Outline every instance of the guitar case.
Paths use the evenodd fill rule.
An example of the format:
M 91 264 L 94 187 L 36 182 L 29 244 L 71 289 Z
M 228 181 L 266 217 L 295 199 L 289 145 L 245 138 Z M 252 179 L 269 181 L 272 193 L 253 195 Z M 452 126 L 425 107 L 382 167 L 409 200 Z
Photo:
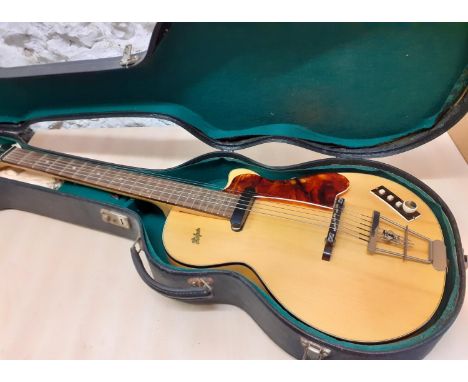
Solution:
M 156 25 L 148 51 L 143 58 L 107 59 L 6 69 L 0 70 L 0 143 L 28 142 L 33 133 L 31 124 L 41 121 L 79 119 L 115 116 L 143 116 L 169 120 L 185 128 L 196 137 L 219 150 L 193 159 L 177 167 L 162 170 L 140 169 L 148 173 L 161 174 L 223 186 L 231 168 L 248 168 L 268 178 L 283 179 L 323 171 L 372 173 L 395 181 L 409 188 L 429 205 L 441 222 L 448 256 L 448 275 L 442 302 L 432 319 L 422 328 L 409 336 L 383 343 L 356 343 L 335 338 L 299 321 L 262 290 L 242 275 L 228 270 L 183 268 L 170 263 L 162 242 L 162 232 L 165 216 L 158 208 L 126 197 L 115 198 L 110 193 L 67 182 L 55 190 L 7 179 L 0 179 L 0 208 L 28 211 L 134 240 L 131 255 L 137 272 L 149 287 L 169 297 L 193 303 L 228 303 L 244 309 L 277 345 L 296 358 L 331 359 L 420 359 L 426 356 L 454 321 L 464 300 L 466 263 L 456 222 L 449 208 L 435 192 L 413 176 L 397 168 L 365 158 L 391 155 L 417 147 L 445 132 L 465 115 L 468 109 L 468 24 L 409 23 L 247 23 L 161 23 Z M 285 167 L 269 167 L 232 152 L 268 141 L 279 141 L 327 154 L 332 158 Z M 101 217 L 103 208 L 128 216 L 129 227 L 114 226 Z M 142 256 L 149 262 L 151 275 L 143 265 Z

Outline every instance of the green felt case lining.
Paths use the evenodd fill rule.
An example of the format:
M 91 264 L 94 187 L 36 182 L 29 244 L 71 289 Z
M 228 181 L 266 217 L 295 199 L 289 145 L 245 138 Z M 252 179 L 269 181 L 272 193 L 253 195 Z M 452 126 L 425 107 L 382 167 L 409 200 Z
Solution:
M 82 115 L 114 113 L 156 113 L 163 114 L 189 125 L 211 139 L 218 140 L 252 136 L 287 137 L 351 148 L 361 148 L 384 144 L 409 134 L 430 129 L 455 103 L 468 85 L 468 23 L 174 23 L 154 51 L 140 64 L 132 68 L 95 72 L 6 79 L 0 79 L 0 122 L 13 123 L 39 119 L 51 119 L 65 115 Z

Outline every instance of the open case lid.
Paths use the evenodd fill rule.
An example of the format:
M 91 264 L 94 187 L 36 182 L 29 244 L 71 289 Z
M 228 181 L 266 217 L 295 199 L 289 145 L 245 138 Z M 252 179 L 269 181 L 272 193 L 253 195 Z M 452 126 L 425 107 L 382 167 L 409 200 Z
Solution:
M 146 57 L 134 66 L 91 71 L 84 65 L 85 71 L 47 74 L 33 66 L 29 71 L 18 76 L 0 76 L 0 124 L 21 128 L 35 121 L 117 115 L 152 115 L 173 120 L 212 146 L 232 150 L 271 140 L 281 140 L 335 156 L 382 156 L 404 151 L 432 139 L 446 131 L 464 115 L 468 108 L 468 23 L 175 23 L 157 25 Z M 100 66 L 92 61 L 88 65 Z

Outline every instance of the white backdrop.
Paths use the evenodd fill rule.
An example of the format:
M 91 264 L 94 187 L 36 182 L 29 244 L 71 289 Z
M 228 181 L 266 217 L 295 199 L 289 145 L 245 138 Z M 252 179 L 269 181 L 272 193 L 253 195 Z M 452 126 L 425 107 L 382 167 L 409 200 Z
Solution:
M 34 22 L 30 23 L 4 23 L 0 24 L 0 67 L 7 67 L 56 62 L 120 56 L 126 44 L 132 44 L 135 51 L 143 51 L 147 49 L 153 28 L 155 23 L 65 23 L 61 22 L 51 23 Z

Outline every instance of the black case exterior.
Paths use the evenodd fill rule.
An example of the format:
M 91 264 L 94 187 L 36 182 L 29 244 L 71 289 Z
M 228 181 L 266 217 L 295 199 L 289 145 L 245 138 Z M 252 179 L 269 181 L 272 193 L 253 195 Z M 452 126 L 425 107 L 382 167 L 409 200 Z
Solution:
M 143 228 L 139 215 L 132 210 L 73 196 L 12 180 L 0 179 L 0 209 L 15 209 L 30 212 L 134 240 L 134 244 L 130 251 L 136 270 L 146 284 L 156 291 L 168 297 L 193 303 L 223 303 L 235 305 L 246 311 L 275 343 L 295 358 L 316 359 L 422 359 L 428 354 L 455 319 L 462 306 L 465 290 L 465 274 L 466 258 L 462 257 L 463 250 L 456 222 L 448 207 L 440 197 L 426 185 L 411 175 L 392 166 L 363 159 L 326 159 L 283 168 L 292 169 L 310 168 L 328 165 L 362 165 L 384 170 L 404 178 L 419 187 L 441 205 L 453 228 L 461 281 L 461 288 L 455 309 L 436 334 L 416 346 L 392 352 L 363 352 L 348 348 L 334 346 L 311 336 L 281 316 L 252 285 L 242 276 L 234 272 L 219 270 L 188 272 L 182 269 L 176 270 L 154 263 L 142 234 Z M 131 222 L 129 230 L 103 222 L 101 215 L 101 208 L 111 208 L 128 216 Z M 240 158 L 247 163 L 259 164 L 237 154 L 220 152 L 203 155 L 188 162 L 193 163 L 209 158 L 226 157 Z M 146 256 L 152 275 L 146 271 L 141 256 Z

